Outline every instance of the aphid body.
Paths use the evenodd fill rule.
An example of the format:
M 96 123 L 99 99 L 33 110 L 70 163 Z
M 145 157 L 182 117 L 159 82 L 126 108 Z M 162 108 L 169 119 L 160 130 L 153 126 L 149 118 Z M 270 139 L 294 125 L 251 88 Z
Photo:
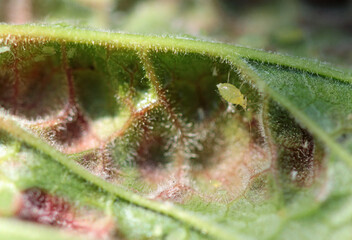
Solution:
M 217 87 L 221 96 L 228 102 L 234 104 L 242 106 L 245 110 L 247 106 L 247 101 L 245 97 L 243 95 L 238 88 L 233 85 L 229 83 L 219 83 L 221 84 L 217 84 Z

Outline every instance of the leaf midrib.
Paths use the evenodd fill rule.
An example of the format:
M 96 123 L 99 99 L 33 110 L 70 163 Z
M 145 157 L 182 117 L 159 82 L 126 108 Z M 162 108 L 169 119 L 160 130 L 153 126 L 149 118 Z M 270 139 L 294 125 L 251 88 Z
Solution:
M 210 222 L 169 203 L 158 202 L 150 200 L 111 183 L 105 181 L 99 177 L 91 173 L 85 168 L 68 158 L 69 157 L 55 149 L 47 143 L 36 137 L 24 129 L 10 116 L 6 115 L 6 113 L 0 111 L 0 129 L 8 133 L 17 139 L 40 151 L 60 163 L 70 171 L 88 182 L 93 184 L 118 198 L 136 205 L 170 217 L 184 224 L 189 226 L 202 234 L 207 235 L 215 239 L 232 240 L 241 239 L 240 237 L 217 224 L 213 222 Z

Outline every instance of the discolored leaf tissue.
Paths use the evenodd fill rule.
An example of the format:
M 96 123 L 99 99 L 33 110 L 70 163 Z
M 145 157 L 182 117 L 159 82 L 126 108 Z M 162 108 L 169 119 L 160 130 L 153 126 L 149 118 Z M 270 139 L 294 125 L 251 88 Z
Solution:
M 283 239 L 350 239 L 352 232 L 352 75 L 326 63 L 225 44 L 175 36 L 137 35 L 95 31 L 60 25 L 0 25 L 0 239 Z M 219 92 L 217 84 L 226 84 L 237 91 Z

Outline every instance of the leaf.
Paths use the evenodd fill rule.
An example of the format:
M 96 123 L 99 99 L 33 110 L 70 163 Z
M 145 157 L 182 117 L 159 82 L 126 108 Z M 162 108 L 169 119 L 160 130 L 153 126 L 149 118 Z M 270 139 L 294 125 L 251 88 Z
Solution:
M 0 49 L 10 49 L 0 54 L 0 151 L 0 179 L 4 187 L 0 188 L 0 210 L 10 203 L 8 215 L 19 220 L 35 222 L 93 238 L 125 239 L 272 239 L 346 238 L 350 235 L 351 217 L 350 173 L 351 155 L 352 74 L 320 62 L 224 44 L 170 36 L 147 36 L 93 31 L 58 25 L 45 26 L 33 25 L 14 26 L 0 24 Z M 240 106 L 228 106 L 217 93 L 217 84 L 230 81 L 247 99 L 247 112 Z M 47 237 L 47 231 L 60 238 L 59 234 L 49 228 L 37 227 Z M 9 234 L 7 228 L 0 228 L 0 236 L 5 237 Z
M 5 239 L 21 240 L 22 239 L 32 239 L 34 240 L 45 239 L 63 240 L 82 239 L 78 236 L 72 236 L 68 234 L 63 232 L 59 232 L 58 230 L 50 229 L 36 224 L 26 223 L 25 222 L 16 220 L 0 219 L 0 227 L 1 237 Z

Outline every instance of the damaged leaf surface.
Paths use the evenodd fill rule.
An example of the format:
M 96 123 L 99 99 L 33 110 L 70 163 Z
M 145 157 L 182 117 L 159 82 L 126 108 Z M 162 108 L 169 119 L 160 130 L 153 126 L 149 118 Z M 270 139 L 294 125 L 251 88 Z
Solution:
M 351 233 L 352 208 L 350 191 L 352 155 L 352 75 L 319 62 L 218 43 L 168 36 L 146 36 L 94 31 L 56 25 L 50 26 L 27 25 L 23 26 L 0 25 L 0 217 L 9 228 L 0 228 L 0 236 L 15 236 L 17 226 L 12 221 L 35 226 L 45 236 L 52 234 L 58 239 L 88 237 L 100 239 L 310 239 L 314 236 L 323 239 L 348 239 Z M 246 99 L 246 108 L 223 101 L 216 86 L 221 83 L 229 83 L 235 86 Z M 24 234 L 20 239 L 33 239 Z

